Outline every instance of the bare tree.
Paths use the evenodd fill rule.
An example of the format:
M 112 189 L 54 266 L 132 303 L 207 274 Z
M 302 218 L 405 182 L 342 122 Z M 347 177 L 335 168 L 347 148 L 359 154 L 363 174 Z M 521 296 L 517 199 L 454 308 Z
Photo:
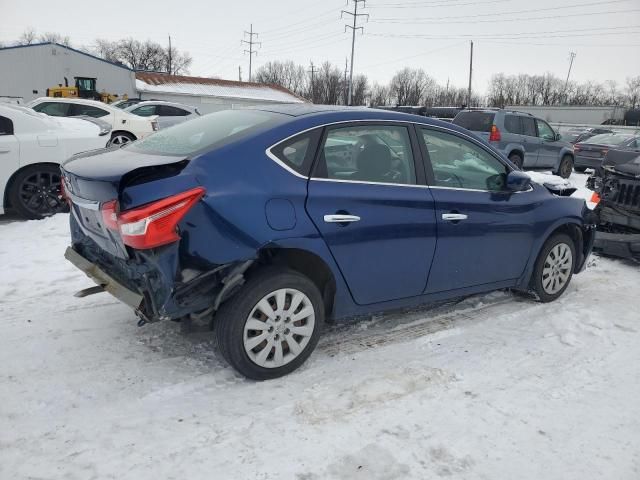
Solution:
M 46 32 L 39 35 L 37 40 L 42 43 L 46 43 L 48 42 L 52 43 L 56 43 L 67 46 L 71 46 L 71 44 L 69 36 L 62 36 L 61 34 L 54 32 Z
M 16 46 L 25 45 L 30 45 L 37 42 L 37 33 L 33 28 L 29 28 L 23 32 L 15 43 Z
M 307 74 L 303 66 L 295 64 L 292 60 L 283 62 L 277 61 L 272 62 L 268 62 L 259 68 L 255 75 L 254 80 L 260 83 L 270 83 L 279 85 L 284 87 L 299 95 L 303 96 L 308 94 L 308 89 Z
M 430 79 L 422 69 L 413 69 L 406 67 L 396 73 L 391 81 L 390 87 L 390 91 L 395 100 L 398 105 L 421 105 L 425 91 Z
M 635 109 L 640 99 L 640 75 L 635 77 L 630 77 L 626 79 L 626 83 L 627 101 L 629 106 L 633 109 Z
M 315 82 L 318 82 L 314 87 L 318 96 L 319 103 L 324 104 L 334 105 L 339 103 L 343 89 L 343 79 L 341 70 L 327 61 L 320 66 L 316 75 Z
M 368 80 L 366 75 L 361 74 L 354 77 L 353 81 L 352 104 L 358 106 L 365 105 L 366 101 L 369 91 Z
M 175 75 L 184 75 L 189 73 L 189 69 L 193 61 L 191 55 L 187 52 L 182 52 L 178 51 L 175 47 L 171 47 L 171 73 Z M 167 65 L 166 70 L 169 71 L 169 50 L 167 49 L 165 53 L 165 64 Z
M 385 106 L 391 103 L 389 88 L 386 86 L 375 83 L 371 88 L 370 99 L 370 106 Z

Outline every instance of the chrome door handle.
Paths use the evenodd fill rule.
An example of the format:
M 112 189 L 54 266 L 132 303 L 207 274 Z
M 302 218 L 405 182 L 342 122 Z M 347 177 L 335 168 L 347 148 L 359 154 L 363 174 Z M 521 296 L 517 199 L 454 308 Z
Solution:
M 10 149 L 0 148 L 0 153 L 9 153 L 11 150 Z
M 465 220 L 469 217 L 465 214 L 453 213 L 448 213 L 446 214 L 442 214 L 442 219 L 448 221 L 456 221 Z
M 347 223 L 360 221 L 360 217 L 355 215 L 341 214 L 333 214 L 331 215 L 324 215 L 324 222 L 329 223 Z

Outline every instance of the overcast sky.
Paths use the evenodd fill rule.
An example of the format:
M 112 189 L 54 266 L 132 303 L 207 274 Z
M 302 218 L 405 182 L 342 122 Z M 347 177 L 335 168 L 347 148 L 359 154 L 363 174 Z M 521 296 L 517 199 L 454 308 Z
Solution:
M 569 64 L 569 51 L 577 52 L 571 76 L 575 80 L 616 80 L 622 87 L 627 77 L 640 75 L 640 0 L 369 0 L 361 11 L 370 15 L 368 23 L 361 17 L 364 33 L 356 35 L 355 73 L 366 73 L 372 81 L 388 82 L 395 71 L 405 66 L 421 68 L 443 85 L 467 86 L 469 64 L 469 39 L 474 41 L 474 90 L 484 92 L 491 75 L 497 72 L 539 74 L 549 72 L 565 78 Z M 329 60 L 343 67 L 351 47 L 350 31 L 345 33 L 344 24 L 350 17 L 340 18 L 340 10 L 354 7 L 341 0 L 247 0 L 239 1 L 201 0 L 163 1 L 141 0 L 61 3 L 49 0 L 0 0 L 0 41 L 9 42 L 30 26 L 39 32 L 52 31 L 69 35 L 74 46 L 91 45 L 96 37 L 113 40 L 129 36 L 166 43 L 168 34 L 177 48 L 190 52 L 194 60 L 190 74 L 237 79 L 239 64 L 247 80 L 248 58 L 240 41 L 251 22 L 262 43 L 254 60 L 254 69 L 267 61 L 290 59 L 306 65 Z

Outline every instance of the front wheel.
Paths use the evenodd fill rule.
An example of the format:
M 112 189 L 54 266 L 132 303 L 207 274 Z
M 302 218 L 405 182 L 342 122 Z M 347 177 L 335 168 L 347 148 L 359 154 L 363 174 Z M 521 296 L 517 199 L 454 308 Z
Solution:
M 512 153 L 512 154 L 508 156 L 509 160 L 521 170 L 523 169 L 523 160 L 520 154 L 516 153 Z
M 558 175 L 565 179 L 569 178 L 573 170 L 573 158 L 569 155 L 564 155 L 557 170 L 554 174 Z
M 570 282 L 573 274 L 576 255 L 575 254 L 575 245 L 571 238 L 565 234 L 555 234 L 546 241 L 537 259 L 531 280 L 530 287 L 537 295 L 541 302 L 550 302 L 555 300 L 563 294 Z
M 256 380 L 265 380 L 280 377 L 297 369 L 309 356 L 317 345 L 324 320 L 324 307 L 321 294 L 315 284 L 311 280 L 299 273 L 288 269 L 270 268 L 256 274 L 230 299 L 224 303 L 216 315 L 215 326 L 218 347 L 225 360 L 245 377 Z

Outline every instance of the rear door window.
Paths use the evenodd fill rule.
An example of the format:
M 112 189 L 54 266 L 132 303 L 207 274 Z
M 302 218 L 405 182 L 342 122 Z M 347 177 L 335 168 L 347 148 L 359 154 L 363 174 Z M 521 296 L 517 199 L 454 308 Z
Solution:
M 160 116 L 187 116 L 191 113 L 183 109 L 172 106 L 163 105 L 158 106 Z
M 144 105 L 132 110 L 131 113 L 132 113 L 139 116 L 146 117 L 152 116 L 157 114 L 156 111 L 157 107 L 154 105 Z
M 506 131 L 510 133 L 517 134 L 522 134 L 521 117 L 515 115 L 505 114 L 504 126 Z
M 56 102 L 44 102 L 34 106 L 33 109 L 38 112 L 44 113 L 48 115 L 53 116 L 65 117 L 69 115 L 70 107 L 70 103 Z
M 522 124 L 522 134 L 528 136 L 535 137 L 537 136 L 535 122 L 534 118 L 530 117 L 520 117 Z
M 103 117 L 109 115 L 109 112 L 94 106 L 89 105 L 77 104 L 73 104 L 71 107 L 71 115 L 76 116 L 85 115 L 90 117 L 97 118 Z
M 408 129 L 404 126 L 390 125 L 365 125 L 333 128 L 329 130 L 321 150 L 317 168 L 315 172 L 316 177 L 336 180 L 394 184 L 416 184 L 415 166 Z
M 482 112 L 470 111 L 468 112 L 460 112 L 454 119 L 452 123 L 475 132 L 490 132 L 492 124 L 494 123 L 495 113 L 489 112 Z
M 545 122 L 539 119 L 536 119 L 539 137 L 540 137 L 546 140 L 555 140 L 555 133 L 551 127 Z

